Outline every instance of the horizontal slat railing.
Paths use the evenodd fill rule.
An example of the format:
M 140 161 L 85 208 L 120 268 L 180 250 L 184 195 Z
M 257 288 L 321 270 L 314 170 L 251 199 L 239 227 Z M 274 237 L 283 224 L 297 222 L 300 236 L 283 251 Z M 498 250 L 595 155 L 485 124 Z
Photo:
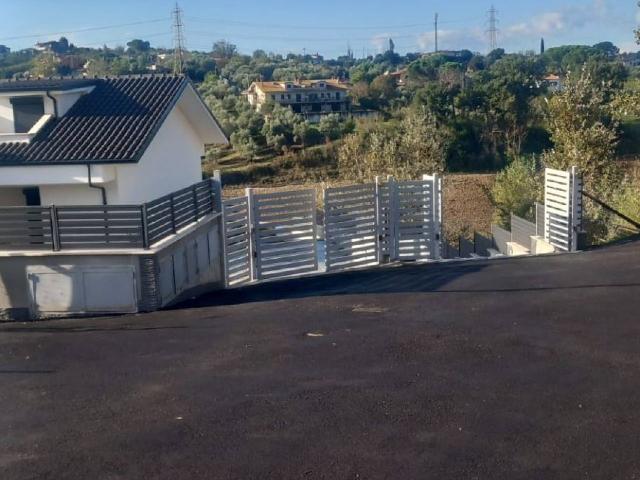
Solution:
M 176 233 L 181 229 L 198 221 L 212 213 L 221 211 L 221 187 L 218 178 L 203 181 L 142 205 L 53 206 L 41 207 L 0 207 L 0 250 L 32 250 L 146 248 Z
M 104 206 L 66 206 L 57 208 L 57 217 L 58 233 L 61 249 L 114 248 L 140 248 L 144 246 L 144 236 L 142 219 L 143 215 L 141 207 L 137 205 L 123 206 Z
M 54 244 L 52 222 L 52 209 L 48 207 L 39 207 L 0 207 L 0 249 L 7 250 L 27 250 L 52 249 Z

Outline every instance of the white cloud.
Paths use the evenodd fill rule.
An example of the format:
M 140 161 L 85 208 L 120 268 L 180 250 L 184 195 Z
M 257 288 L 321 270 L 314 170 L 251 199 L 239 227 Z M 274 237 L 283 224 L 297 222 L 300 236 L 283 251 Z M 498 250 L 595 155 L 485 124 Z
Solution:
M 469 49 L 479 51 L 484 49 L 484 43 L 486 43 L 486 37 L 483 31 L 477 28 L 472 28 L 463 30 L 439 30 L 438 34 L 439 38 L 439 47 L 444 50 L 465 49 Z M 435 36 L 433 31 L 420 33 L 417 37 L 416 41 L 421 50 L 426 50 L 433 49 L 435 41 Z
M 564 33 L 576 29 L 580 29 L 592 24 L 605 21 L 610 12 L 607 1 L 605 0 L 593 0 L 592 2 L 582 5 L 571 5 L 555 11 L 545 12 L 530 19 L 531 20 L 510 25 L 503 29 L 503 38 L 508 39 L 523 36 L 527 36 L 548 35 L 556 33 Z
M 378 53 L 382 53 L 388 50 L 389 44 L 389 39 L 394 37 L 394 33 L 381 33 L 376 35 L 371 39 L 371 43 Z

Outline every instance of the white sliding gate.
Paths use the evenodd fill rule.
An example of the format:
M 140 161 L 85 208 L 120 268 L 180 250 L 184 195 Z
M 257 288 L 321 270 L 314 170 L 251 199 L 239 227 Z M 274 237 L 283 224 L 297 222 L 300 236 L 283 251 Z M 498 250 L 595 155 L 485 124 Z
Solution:
M 224 242 L 223 242 L 225 261 L 225 275 L 227 286 L 238 285 L 252 281 L 252 255 L 250 238 L 251 224 L 248 197 L 241 197 L 223 201 L 223 213 L 224 219 L 223 224 Z
M 249 190 L 248 197 L 250 202 L 253 227 L 253 238 L 255 265 L 255 278 L 259 280 L 305 273 L 318 270 L 318 266 L 315 224 L 316 208 L 316 190 L 308 190 L 283 192 L 264 194 L 255 194 Z
M 577 251 L 577 243 L 578 231 L 581 226 L 582 206 L 582 181 L 575 166 L 569 171 L 563 171 L 546 168 L 545 173 L 545 241 L 549 243 L 558 251 Z
M 377 178 L 375 183 L 324 189 L 326 263 L 327 271 L 336 271 L 394 261 L 420 261 L 440 259 L 441 201 L 441 179 L 437 176 L 425 176 L 420 181 L 395 181 L 392 177 L 381 183 Z M 316 228 L 316 190 L 304 190 L 258 194 L 247 188 L 246 196 L 223 201 L 226 282 L 230 287 L 256 280 L 279 278 L 318 271 Z
M 397 181 L 390 177 L 385 183 L 378 180 L 373 184 L 325 189 L 325 221 L 327 270 L 331 271 L 392 261 L 417 261 L 440 259 L 441 191 L 441 179 L 437 176 L 425 176 L 421 181 Z
M 391 259 L 405 261 L 434 260 L 440 258 L 440 233 L 441 211 L 440 201 L 441 189 L 441 179 L 437 176 L 424 176 L 423 180 L 415 181 L 393 182 L 395 189 L 395 198 L 392 204 L 396 209 L 393 213 L 397 225 L 395 229 L 395 254 Z
M 327 271 L 331 271 L 373 264 L 377 264 L 379 260 L 379 240 L 380 234 L 377 207 L 377 184 L 367 184 L 345 187 L 324 189 L 326 263 Z

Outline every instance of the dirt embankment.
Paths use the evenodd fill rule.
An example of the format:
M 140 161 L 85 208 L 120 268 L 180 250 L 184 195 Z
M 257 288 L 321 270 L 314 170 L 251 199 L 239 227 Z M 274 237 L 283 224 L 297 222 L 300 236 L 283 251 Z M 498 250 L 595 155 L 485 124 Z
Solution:
M 493 209 L 489 193 L 495 181 L 495 174 L 452 174 L 444 176 L 444 206 L 443 210 L 444 228 L 446 237 L 452 239 L 459 235 L 472 235 L 474 231 L 483 232 L 490 232 Z M 318 205 L 321 205 L 321 183 L 308 183 L 304 184 L 265 188 L 255 188 L 256 193 L 293 190 L 307 188 L 316 188 L 318 192 Z M 224 189 L 224 197 L 229 198 L 244 195 L 245 188 L 234 186 Z M 329 186 L 336 186 L 350 184 L 347 182 L 337 183 L 333 182 Z

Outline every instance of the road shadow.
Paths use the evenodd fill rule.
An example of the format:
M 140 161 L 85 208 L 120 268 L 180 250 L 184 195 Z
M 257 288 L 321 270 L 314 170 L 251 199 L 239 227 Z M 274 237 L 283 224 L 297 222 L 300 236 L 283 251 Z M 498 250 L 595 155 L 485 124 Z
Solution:
M 206 293 L 197 298 L 188 300 L 175 305 L 171 309 L 197 308 L 279 300 L 347 295 L 401 293 L 414 293 L 438 291 L 451 282 L 462 276 L 479 272 L 487 266 L 486 262 L 466 263 L 446 264 L 401 265 L 297 278 L 266 282 L 242 287 Z

